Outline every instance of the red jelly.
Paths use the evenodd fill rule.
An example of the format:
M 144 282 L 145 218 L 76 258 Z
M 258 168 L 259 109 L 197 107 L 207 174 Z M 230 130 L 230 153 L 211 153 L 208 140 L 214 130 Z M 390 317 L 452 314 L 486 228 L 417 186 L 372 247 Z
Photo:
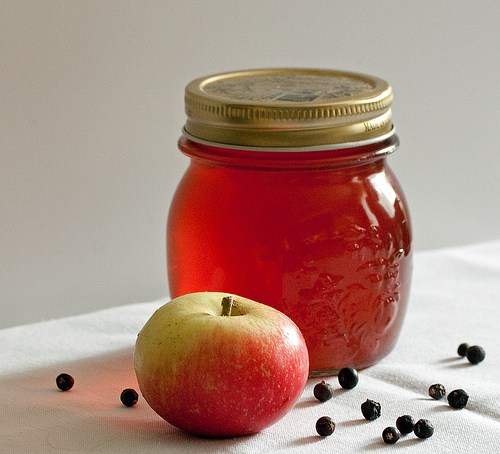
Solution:
M 326 70 L 270 69 L 223 74 L 195 80 L 186 89 L 186 109 L 188 117 L 183 136 L 179 142 L 180 150 L 192 159 L 178 187 L 170 208 L 167 231 L 168 276 L 171 297 L 195 291 L 219 291 L 238 294 L 272 306 L 287 314 L 300 328 L 309 346 L 311 375 L 327 375 L 347 366 L 362 368 L 377 362 L 392 350 L 402 325 L 408 300 L 411 276 L 411 231 L 407 207 L 400 185 L 386 163 L 387 155 L 397 149 L 399 143 L 391 119 L 392 91 L 385 81 L 366 75 Z

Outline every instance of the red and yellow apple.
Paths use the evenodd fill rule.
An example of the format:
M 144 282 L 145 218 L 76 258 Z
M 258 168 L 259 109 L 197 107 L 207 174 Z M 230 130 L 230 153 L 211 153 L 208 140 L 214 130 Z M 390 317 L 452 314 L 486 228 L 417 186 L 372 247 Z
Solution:
M 255 433 L 281 419 L 293 406 L 301 395 L 308 378 L 309 360 L 305 341 L 298 327 L 283 313 L 266 305 L 238 296 L 214 292 L 198 292 L 177 297 L 159 308 L 146 323 L 137 337 L 134 356 L 134 366 L 141 393 L 152 409 L 173 426 L 194 434 L 213 437 L 236 436 Z

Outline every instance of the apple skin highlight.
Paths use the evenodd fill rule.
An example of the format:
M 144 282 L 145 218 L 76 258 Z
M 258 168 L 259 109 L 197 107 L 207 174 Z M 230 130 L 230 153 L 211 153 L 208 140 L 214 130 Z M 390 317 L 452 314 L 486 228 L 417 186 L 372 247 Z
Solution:
M 221 300 L 229 294 L 216 292 L 199 292 L 177 297 L 157 310 L 140 331 L 135 346 L 134 365 L 141 393 L 152 409 L 173 426 L 190 433 L 204 436 L 221 437 L 245 435 L 255 433 L 276 422 L 288 413 L 300 396 L 307 382 L 309 369 L 308 351 L 300 330 L 287 316 L 273 308 L 233 294 L 235 303 L 230 316 L 222 316 Z

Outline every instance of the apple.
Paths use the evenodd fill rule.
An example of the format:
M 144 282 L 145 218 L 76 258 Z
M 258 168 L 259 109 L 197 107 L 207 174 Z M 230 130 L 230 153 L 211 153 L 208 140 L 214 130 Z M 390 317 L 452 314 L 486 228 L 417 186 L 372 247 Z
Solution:
M 193 434 L 212 437 L 238 436 L 255 433 L 278 421 L 291 409 L 300 396 L 307 382 L 309 369 L 309 357 L 303 336 L 292 320 L 278 310 L 243 297 L 215 292 L 199 292 L 179 296 L 158 309 L 139 332 L 134 350 L 134 366 L 141 393 L 152 409 L 173 426 Z

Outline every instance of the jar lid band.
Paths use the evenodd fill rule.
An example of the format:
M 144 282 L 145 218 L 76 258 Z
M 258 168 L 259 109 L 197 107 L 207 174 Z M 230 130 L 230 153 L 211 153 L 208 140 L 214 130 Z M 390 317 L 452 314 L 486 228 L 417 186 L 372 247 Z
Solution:
M 183 137 L 193 142 L 212 147 L 228 149 L 263 152 L 310 152 L 332 150 L 336 150 L 359 147 L 382 142 L 394 135 L 396 131 L 395 127 L 393 125 L 390 131 L 382 135 L 363 140 L 350 142 L 337 143 L 311 146 L 291 147 L 267 147 L 245 146 L 220 143 L 208 141 L 194 136 L 186 131 L 186 128 L 183 128 L 182 133 Z
M 210 142 L 244 147 L 289 149 L 318 146 L 322 149 L 332 144 L 341 144 L 341 148 L 345 148 L 345 144 L 376 140 L 392 131 L 392 117 L 391 106 L 393 98 L 392 89 L 386 81 L 373 76 L 345 71 L 308 68 L 270 68 L 223 73 L 196 79 L 187 85 L 185 91 L 186 131 L 192 136 Z

